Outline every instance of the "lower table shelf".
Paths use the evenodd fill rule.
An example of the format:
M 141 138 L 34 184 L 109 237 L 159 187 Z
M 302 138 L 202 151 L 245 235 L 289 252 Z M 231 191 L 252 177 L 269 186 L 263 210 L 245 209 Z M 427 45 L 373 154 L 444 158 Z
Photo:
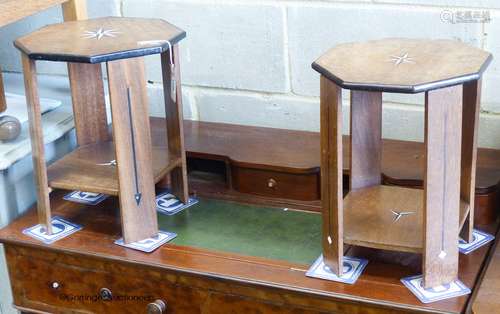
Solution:
M 344 200 L 344 242 L 348 244 L 381 249 L 420 253 L 423 248 L 423 205 L 424 195 L 423 190 L 391 186 L 373 186 L 352 191 L 348 193 Z M 462 227 L 469 210 L 469 205 L 461 199 L 460 204 L 460 228 Z
M 87 192 L 102 193 L 110 195 L 118 195 L 118 178 L 116 167 L 112 165 L 105 165 L 116 158 L 113 141 L 102 143 L 92 144 L 79 147 L 72 152 L 48 167 L 48 178 L 50 187 L 55 188 L 86 191 Z M 166 146 L 153 146 L 152 150 L 153 170 L 155 183 L 159 181 L 171 170 L 176 167 L 181 165 L 181 157 L 169 156 L 168 149 Z

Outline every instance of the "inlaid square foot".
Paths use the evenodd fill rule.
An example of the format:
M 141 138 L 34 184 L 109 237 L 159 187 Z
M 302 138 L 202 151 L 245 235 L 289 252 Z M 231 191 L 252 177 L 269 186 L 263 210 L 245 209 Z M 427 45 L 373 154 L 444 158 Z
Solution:
M 108 195 L 103 194 L 99 193 L 86 192 L 78 191 L 74 191 L 66 195 L 62 198 L 65 200 L 88 205 L 96 205 L 108 198 Z
M 473 239 L 474 240 L 469 243 L 466 242 L 462 239 L 459 240 L 459 249 L 460 253 L 467 255 L 468 254 L 483 246 L 494 239 L 495 238 L 494 236 L 484 232 L 474 229 L 473 232 Z
M 459 280 L 456 280 L 449 284 L 426 289 L 423 286 L 423 275 L 417 275 L 415 276 L 407 277 L 400 280 L 422 303 L 429 303 L 441 300 L 458 297 L 460 296 L 469 294 L 472 291 Z
M 114 243 L 121 246 L 141 251 L 148 253 L 152 252 L 164 244 L 168 242 L 177 237 L 176 233 L 161 231 L 159 231 L 156 237 L 149 238 L 139 241 L 128 244 L 124 244 L 123 238 L 116 240 Z
M 339 277 L 331 271 L 329 267 L 324 264 L 323 259 L 323 255 L 321 255 L 313 264 L 310 268 L 306 273 L 306 276 L 311 277 L 328 280 L 340 282 L 350 284 L 354 284 L 357 280 L 361 274 L 368 263 L 368 260 L 358 258 L 350 257 L 344 257 L 343 270 L 343 275 Z
M 76 232 L 82 229 L 82 227 L 78 225 L 69 222 L 59 217 L 53 217 L 51 221 L 53 234 L 49 235 L 46 232 L 45 226 L 41 224 L 23 230 L 23 234 L 24 234 L 33 238 L 41 241 L 47 244 L 51 244 Z
M 182 203 L 179 199 L 168 190 L 156 195 L 156 201 L 157 211 L 163 214 L 169 215 L 173 215 L 193 205 L 198 203 L 198 199 L 191 197 L 190 196 L 187 204 Z

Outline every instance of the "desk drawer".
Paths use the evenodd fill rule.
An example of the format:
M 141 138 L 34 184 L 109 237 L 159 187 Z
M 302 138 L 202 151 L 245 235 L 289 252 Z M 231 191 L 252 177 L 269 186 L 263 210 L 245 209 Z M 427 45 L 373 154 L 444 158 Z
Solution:
M 231 170 L 233 188 L 239 192 L 281 198 L 308 201 L 312 201 L 320 199 L 320 178 L 319 173 L 310 173 L 298 174 L 281 172 L 269 170 L 255 169 L 233 166 Z
M 200 313 L 204 302 L 207 298 L 207 291 L 177 284 L 175 276 L 139 268 L 135 266 L 119 263 L 107 262 L 103 263 L 95 260 L 76 256 L 37 252 L 26 249 L 8 247 L 9 266 L 15 304 L 19 307 L 53 313 Z M 160 304 L 159 300 L 164 301 L 168 310 L 163 312 L 151 311 L 156 306 L 150 303 Z M 148 312 L 148 306 L 153 308 Z
M 48 313 L 131 313 L 224 314 L 229 313 L 282 314 L 319 314 L 331 311 L 309 309 L 299 305 L 286 303 L 281 292 L 271 292 L 266 289 L 256 289 L 222 280 L 202 276 L 198 276 L 161 268 L 109 260 L 102 258 L 30 248 L 21 246 L 5 245 L 6 253 L 14 297 L 14 304 L 25 312 Z M 149 305 L 157 300 L 162 300 L 166 305 L 166 310 L 162 312 L 154 305 Z M 106 301 L 105 295 L 113 298 Z

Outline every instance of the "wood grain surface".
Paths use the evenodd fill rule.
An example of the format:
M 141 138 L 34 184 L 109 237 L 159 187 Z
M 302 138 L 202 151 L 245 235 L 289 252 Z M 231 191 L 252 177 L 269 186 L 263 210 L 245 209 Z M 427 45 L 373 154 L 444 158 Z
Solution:
M 69 21 L 84 20 L 88 19 L 87 7 L 86 4 L 87 0 L 68 0 L 62 4 L 63 15 L 64 21 Z
M 41 112 L 39 95 L 38 94 L 38 87 L 35 61 L 29 59 L 27 55 L 22 54 L 22 60 L 24 80 L 27 104 L 29 123 L 29 131 L 31 143 L 31 148 L 33 163 L 36 193 L 37 197 L 37 209 L 39 217 L 39 223 L 45 226 L 46 231 L 49 235 L 52 234 L 51 213 L 49 194 L 50 192 L 48 184 L 47 171 L 44 147 L 44 141 Z
M 463 85 L 463 101 L 462 124 L 461 162 L 460 191 L 461 198 L 470 204 L 471 209 L 467 218 L 464 228 L 461 232 L 461 237 L 470 243 L 473 239 L 472 233 L 474 228 L 475 200 L 476 172 L 477 160 L 477 147 L 480 107 L 481 81 L 472 81 Z
M 161 19 L 108 17 L 88 20 L 74 21 L 49 25 L 16 40 L 14 45 L 32 59 L 73 62 L 96 63 L 161 53 L 168 49 L 168 41 L 173 45 L 186 36 L 185 32 L 171 24 Z
M 162 75 L 165 106 L 167 134 L 169 154 L 181 160 L 181 165 L 171 170 L 171 187 L 172 193 L 178 197 L 183 203 L 187 203 L 189 196 L 187 177 L 187 172 L 186 157 L 184 135 L 182 94 L 179 45 L 174 45 L 172 48 L 173 51 L 168 51 L 161 54 Z M 175 84 L 175 95 L 172 95 L 172 84 Z M 173 70 L 169 60 L 173 60 Z
M 403 187 L 387 186 L 382 185 L 350 191 L 344 199 L 344 219 L 345 223 L 344 232 L 345 243 L 387 250 L 421 253 L 424 247 L 423 206 L 424 194 L 421 189 L 412 189 Z M 463 225 L 469 209 L 468 203 L 460 201 L 460 225 Z M 399 219 L 397 213 L 403 213 Z M 434 242 L 438 237 L 434 235 Z
M 105 165 L 111 161 L 116 159 L 116 155 L 113 142 L 110 141 L 96 144 L 81 146 L 49 166 L 48 171 L 49 185 L 54 188 L 67 189 L 69 190 L 74 189 L 84 191 L 114 195 L 118 195 L 118 177 L 115 166 L 109 165 Z M 155 182 L 159 181 L 172 169 L 180 164 L 180 159 L 169 157 L 166 145 L 154 145 L 152 149 L 152 164 Z
M 350 177 L 350 190 L 381 184 L 382 168 L 382 93 L 377 92 L 351 91 L 350 132 Z
M 36 13 L 47 9 L 56 5 L 64 3 L 69 0 L 33 0 L 25 1 L 21 6 L 18 0 L 0 0 L 0 27 L 4 26 L 11 23 L 15 22 L 25 17 L 32 15 Z M 72 1 L 83 2 L 83 0 L 74 0 Z
M 110 138 L 108 128 L 103 81 L 101 65 L 99 64 L 68 63 L 68 68 L 71 91 L 73 111 L 73 115 L 75 122 L 76 135 L 78 146 L 108 141 Z
M 189 291 L 201 289 L 200 293 L 209 290 L 213 297 L 220 297 L 221 301 L 218 306 L 228 312 L 253 311 L 254 307 L 263 302 L 272 308 L 261 308 L 260 313 L 288 313 L 289 309 L 298 308 L 294 313 L 301 313 L 307 309 L 325 313 L 462 313 L 465 309 L 470 296 L 465 296 L 423 305 L 399 280 L 419 272 L 420 259 L 418 255 L 401 253 L 389 255 L 379 250 L 348 251 L 346 255 L 368 258 L 370 262 L 355 286 L 305 277 L 305 271 L 310 265 L 294 264 L 289 262 L 208 250 L 200 248 L 167 244 L 149 255 L 112 244 L 121 234 L 117 199 L 111 198 L 97 206 L 86 206 L 61 200 L 64 193 L 57 192 L 51 193 L 54 214 L 84 226 L 82 230 L 51 245 L 45 245 L 22 234 L 22 230 L 37 223 L 36 211 L 32 210 L 0 231 L 0 241 L 6 245 L 15 305 L 55 313 L 78 309 L 84 312 L 86 303 L 66 302 L 57 297 L 63 293 L 87 294 L 94 295 L 104 286 L 119 294 L 124 286 L 135 287 L 134 294 L 147 295 L 163 299 L 180 313 L 197 313 L 203 310 Z M 460 280 L 473 289 L 489 248 L 489 244 L 468 255 L 460 255 Z M 114 303 L 106 305 L 96 303 L 85 308 L 89 311 L 105 308 L 111 313 L 128 310 Z M 146 304 L 141 302 L 128 305 L 132 311 L 141 311 Z M 56 291 L 49 287 L 53 281 L 61 282 L 61 290 Z M 497 224 L 481 228 L 486 232 L 495 233 Z M 220 313 L 206 301 L 203 306 L 211 309 L 208 313 Z M 170 289 L 184 289 L 185 295 Z
M 342 101 L 341 88 L 326 78 L 321 76 L 320 93 L 321 163 L 321 196 L 323 224 L 322 231 L 323 258 L 326 265 L 340 277 L 343 271 L 343 244 L 344 232 L 343 205 L 342 140 Z
M 313 63 L 313 68 L 342 87 L 350 89 L 405 93 L 416 93 L 434 89 L 441 88 L 479 79 L 482 73 L 486 69 L 492 58 L 491 54 L 485 51 L 455 40 L 435 40 L 419 39 L 390 38 L 363 42 L 340 44 L 329 50 Z
M 157 235 L 158 229 L 156 214 L 155 189 L 154 175 L 152 161 L 152 144 L 149 120 L 149 102 L 147 92 L 144 62 L 143 58 L 134 58 L 107 62 L 108 79 L 112 116 L 113 136 L 117 167 L 120 205 L 124 240 L 125 243 L 137 242 Z
M 462 97 L 463 89 L 461 85 L 427 92 L 425 100 L 425 124 L 426 166 L 424 189 L 424 263 L 423 270 L 425 287 L 434 287 L 450 283 L 457 278 L 458 268 L 458 249 L 457 244 L 459 240 L 460 198 L 461 149 L 462 115 Z
M 485 267 L 485 271 L 481 283 L 478 285 L 473 302 L 471 307 L 474 314 L 485 314 L 496 313 L 500 308 L 500 246 L 497 233 L 496 240 L 492 247 L 492 251 L 488 263 Z

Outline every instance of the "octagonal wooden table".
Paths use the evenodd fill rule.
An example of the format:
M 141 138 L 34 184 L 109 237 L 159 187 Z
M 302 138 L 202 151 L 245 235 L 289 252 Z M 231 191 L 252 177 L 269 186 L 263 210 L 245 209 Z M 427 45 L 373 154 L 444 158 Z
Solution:
M 466 241 L 472 240 L 478 119 L 480 106 L 480 77 L 492 58 L 490 54 L 477 48 L 451 40 L 384 39 L 375 41 L 338 45 L 320 57 L 311 66 L 321 74 L 321 163 L 323 222 L 323 254 L 326 264 L 340 276 L 342 272 L 344 243 L 381 249 L 421 253 L 425 288 L 449 283 L 458 277 L 458 252 L 459 230 Z M 401 93 L 414 93 L 425 92 L 425 169 L 423 190 L 381 185 L 382 92 Z M 348 195 L 343 200 L 342 187 L 342 88 L 351 89 L 350 135 L 350 183 Z
M 45 225 L 48 233 L 52 233 L 49 194 L 52 188 L 57 188 L 109 194 L 119 196 L 124 242 L 130 243 L 154 236 L 158 233 L 154 184 L 170 172 L 173 193 L 183 202 L 188 201 L 186 166 L 182 125 L 182 104 L 178 42 L 185 37 L 185 32 L 164 20 L 156 19 L 110 17 L 91 20 L 75 21 L 50 25 L 16 40 L 15 45 L 22 53 L 26 92 L 29 110 L 30 132 L 37 190 L 39 222 Z M 36 60 L 68 62 L 78 149 L 46 168 L 36 73 Z M 143 55 L 161 54 L 167 126 L 168 147 L 153 146 L 151 140 L 147 91 Z M 112 116 L 113 136 L 109 134 L 106 114 L 101 62 L 106 64 Z

